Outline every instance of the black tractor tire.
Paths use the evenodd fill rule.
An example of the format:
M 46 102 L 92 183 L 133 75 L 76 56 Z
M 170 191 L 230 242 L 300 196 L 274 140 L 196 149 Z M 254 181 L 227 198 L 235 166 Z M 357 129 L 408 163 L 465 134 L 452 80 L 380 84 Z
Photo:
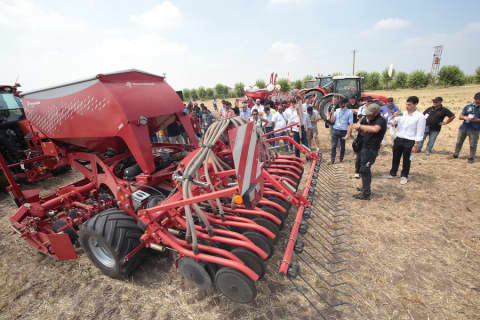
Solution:
M 140 238 L 143 233 L 133 217 L 127 215 L 124 211 L 116 209 L 108 209 L 91 218 L 81 226 L 79 233 L 79 240 L 83 248 L 92 262 L 105 274 L 110 277 L 118 279 L 122 279 L 126 278 L 135 271 L 144 259 L 146 250 L 141 250 L 124 263 L 125 256 L 141 244 Z
M 305 96 L 305 99 L 309 98 L 313 96 L 315 96 L 315 101 L 319 99 L 322 99 L 324 96 L 322 92 L 318 90 L 311 90 L 313 91 L 309 91 Z
M 333 96 L 325 96 L 321 101 L 319 105 L 319 113 L 322 119 L 326 121 L 329 117 L 329 111 L 328 111 L 331 106 L 333 107 Z

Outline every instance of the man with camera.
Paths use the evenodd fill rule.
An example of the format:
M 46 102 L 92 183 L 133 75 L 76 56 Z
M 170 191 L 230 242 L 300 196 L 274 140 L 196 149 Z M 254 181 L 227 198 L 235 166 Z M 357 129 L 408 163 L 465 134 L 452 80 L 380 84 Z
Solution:
M 387 123 L 384 118 L 380 115 L 380 105 L 374 103 L 369 104 L 365 112 L 366 116 L 360 121 L 352 125 L 353 129 L 358 131 L 361 136 L 361 144 L 359 153 L 360 163 L 359 173 L 360 173 L 362 180 L 362 187 L 359 194 L 354 195 L 354 198 L 361 200 L 370 200 L 371 194 L 371 167 L 374 163 L 378 154 L 379 149 L 387 128 Z

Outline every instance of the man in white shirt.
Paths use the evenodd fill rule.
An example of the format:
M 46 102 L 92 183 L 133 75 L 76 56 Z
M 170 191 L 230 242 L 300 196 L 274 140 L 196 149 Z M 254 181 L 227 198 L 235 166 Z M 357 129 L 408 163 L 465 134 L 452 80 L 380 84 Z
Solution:
M 287 121 L 285 116 L 284 113 L 284 106 L 279 106 L 276 115 L 275 113 L 273 118 L 274 124 L 274 131 L 283 128 L 287 125 Z M 286 130 L 282 131 L 281 131 L 274 133 L 275 137 L 283 136 L 287 136 L 288 134 Z M 287 142 L 284 142 L 284 146 L 282 150 L 287 151 Z M 275 146 L 279 146 L 279 141 L 275 141 Z
M 261 103 L 261 100 L 260 99 L 256 99 L 255 103 L 251 110 L 252 112 L 255 108 L 261 116 L 262 114 L 263 116 L 264 111 L 264 107 Z
M 287 107 L 283 113 L 283 115 L 286 121 L 286 124 L 289 125 L 292 123 L 291 119 L 294 115 L 294 113 L 296 113 L 294 106 L 294 104 L 290 103 L 290 105 L 287 105 Z M 293 130 L 294 129 L 290 128 L 287 133 L 291 136 L 293 137 Z M 288 148 L 290 152 L 293 152 L 293 146 L 292 144 L 288 144 Z
M 266 106 L 264 109 L 265 115 L 264 113 L 263 118 L 267 121 L 264 127 L 265 133 L 267 133 L 272 132 L 275 125 L 274 118 L 274 114 L 271 112 L 270 107 Z M 275 135 L 270 135 L 266 137 L 269 138 L 271 138 Z
M 299 102 L 298 98 L 292 98 L 290 102 L 291 102 L 291 107 L 289 109 L 287 121 L 288 119 L 288 125 L 295 123 L 299 123 L 301 125 L 305 128 L 305 114 L 303 114 L 301 105 Z M 300 126 L 292 126 L 292 132 L 293 138 L 296 142 L 300 144 L 302 143 L 308 146 L 308 143 L 306 137 L 306 133 L 305 129 L 302 130 Z M 300 157 L 300 150 L 297 148 L 295 148 L 295 153 L 296 157 Z M 303 118 L 302 120 L 300 116 L 300 112 Z
M 423 139 L 426 122 L 424 115 L 416 109 L 419 101 L 418 97 L 414 96 L 410 96 L 407 100 L 406 105 L 407 112 L 402 113 L 396 112 L 393 114 L 389 121 L 392 125 L 397 126 L 397 131 L 393 146 L 393 152 L 392 167 L 389 174 L 385 178 L 392 178 L 396 176 L 399 166 L 401 157 L 403 157 L 403 161 L 400 184 L 405 185 L 408 181 L 408 177 L 412 158 L 411 157 L 411 153 L 417 152 L 418 146 Z

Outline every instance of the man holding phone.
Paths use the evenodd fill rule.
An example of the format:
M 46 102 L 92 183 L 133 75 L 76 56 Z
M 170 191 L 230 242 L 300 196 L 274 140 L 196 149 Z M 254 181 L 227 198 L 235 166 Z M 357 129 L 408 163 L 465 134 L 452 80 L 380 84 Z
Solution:
M 474 161 L 479 138 L 480 126 L 480 92 L 477 92 L 474 97 L 474 102 L 464 107 L 459 119 L 464 121 L 459 130 L 455 151 L 452 158 L 458 158 L 460 152 L 464 142 L 467 136 L 469 137 L 470 151 L 470 155 L 468 159 L 468 163 L 473 163 Z

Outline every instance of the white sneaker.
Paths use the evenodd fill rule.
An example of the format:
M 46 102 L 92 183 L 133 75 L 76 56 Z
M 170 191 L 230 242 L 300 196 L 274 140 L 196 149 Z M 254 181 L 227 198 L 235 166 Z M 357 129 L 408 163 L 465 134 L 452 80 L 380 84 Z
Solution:
M 385 174 L 383 177 L 383 178 L 388 179 L 392 179 L 395 177 L 390 174 Z
M 401 177 L 400 184 L 403 185 L 407 184 L 408 180 L 409 179 L 405 177 Z
M 359 173 L 355 173 L 354 177 L 358 179 L 359 177 L 360 179 L 360 177 Z

